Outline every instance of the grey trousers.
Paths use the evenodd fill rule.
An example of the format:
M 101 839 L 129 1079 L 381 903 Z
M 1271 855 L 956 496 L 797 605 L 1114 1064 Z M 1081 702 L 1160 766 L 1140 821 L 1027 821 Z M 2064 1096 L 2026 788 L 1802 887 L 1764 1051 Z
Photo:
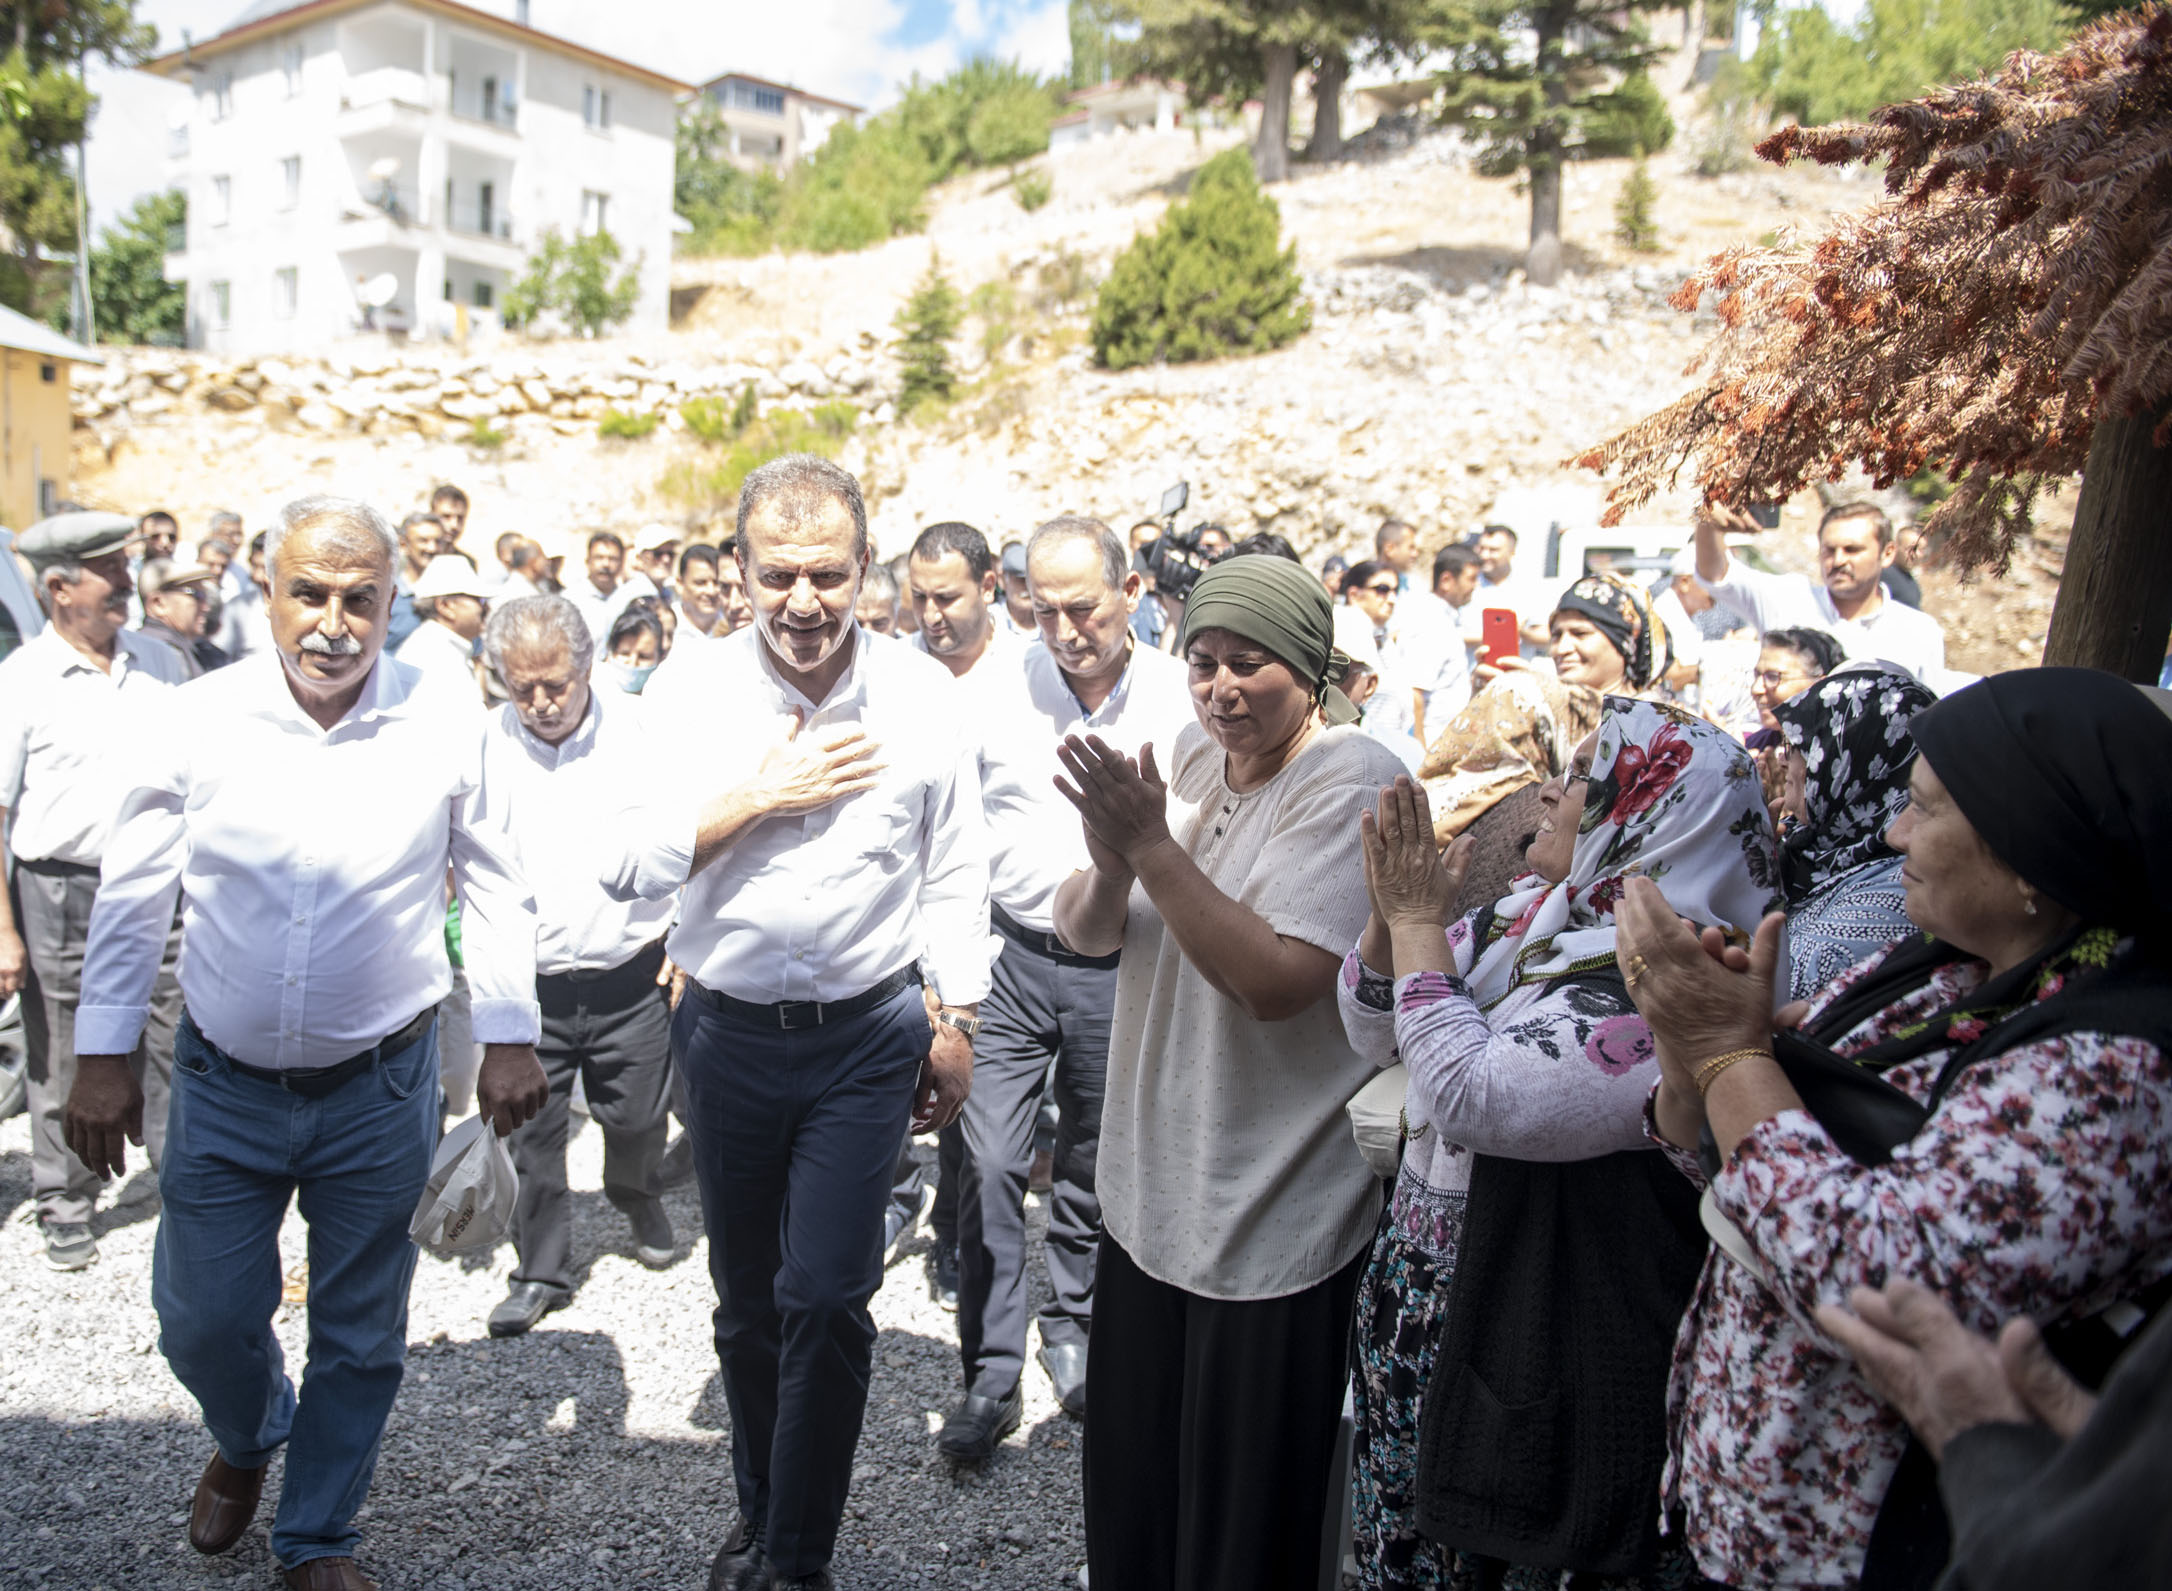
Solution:
M 612 1204 L 627 1209 L 654 1196 L 672 1092 L 668 995 L 654 980 L 662 959 L 661 945 L 651 945 L 623 967 L 606 972 L 538 975 L 536 987 L 543 1020 L 537 1054 L 551 1089 L 541 1112 L 513 1133 L 507 1144 L 519 1178 L 514 1227 L 517 1260 L 511 1280 L 572 1290 L 571 1230 L 566 1163 L 570 1093 L 577 1076 L 583 1084 L 591 1116 L 604 1134 L 604 1192 Z
M 21 930 L 42 997 L 46 1039 L 41 1056 L 34 1047 L 26 1077 L 32 1132 L 32 1184 L 41 1221 L 81 1225 L 90 1221 L 100 1182 L 64 1144 L 62 1118 L 76 1076 L 75 1023 L 89 919 L 99 880 L 98 869 L 70 864 L 18 861 L 16 881 L 21 908 Z M 174 1035 L 182 1008 L 174 971 L 180 940 L 178 919 L 171 931 L 151 1000 L 149 1021 L 129 1064 L 144 1093 L 144 1134 L 151 1163 L 156 1168 L 163 1154 Z

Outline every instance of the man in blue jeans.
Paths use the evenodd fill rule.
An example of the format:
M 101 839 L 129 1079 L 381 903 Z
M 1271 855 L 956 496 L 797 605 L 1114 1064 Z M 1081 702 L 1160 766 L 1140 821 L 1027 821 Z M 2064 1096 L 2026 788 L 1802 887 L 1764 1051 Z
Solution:
M 795 454 L 751 473 L 739 493 L 737 550 L 756 617 L 749 628 L 691 653 L 653 681 L 645 706 L 662 722 L 702 727 L 678 746 L 693 802 L 643 825 L 647 837 L 611 884 L 653 898 L 684 886 L 683 906 L 667 952 L 688 978 L 673 1024 L 718 1299 L 714 1327 L 731 1416 L 739 1524 L 711 1565 L 710 1591 L 826 1590 L 865 1407 L 875 1330 L 867 1305 L 881 1280 L 883 1212 L 902 1136 L 954 1120 L 970 1085 L 973 1034 L 990 967 L 987 851 L 977 770 L 952 677 L 933 659 L 856 623 L 857 594 L 870 554 L 859 483 L 828 460 Z
M 476 1094 L 502 1135 L 536 1114 L 548 1092 L 535 1052 L 534 910 L 499 813 L 482 786 L 483 721 L 470 706 L 417 691 L 417 671 L 381 655 L 395 586 L 395 541 L 383 518 L 361 503 L 316 496 L 287 505 L 268 542 L 270 650 L 175 693 L 160 730 L 130 762 L 89 928 L 77 1029 L 80 1063 L 63 1124 L 70 1149 L 96 1174 L 120 1174 L 127 1141 L 144 1142 L 143 1097 L 125 1063 L 141 1029 L 177 895 L 182 911 L 182 997 L 152 1280 L 163 1351 L 218 1443 L 191 1506 L 189 1541 L 205 1554 L 229 1550 L 252 1523 L 270 1456 L 287 1448 L 271 1546 L 296 1591 L 373 1591 L 356 1563 L 354 1527 L 403 1370 L 408 1291 L 416 1256 L 406 1230 L 428 1173 L 439 1115 L 435 1009 L 452 986 L 443 930 L 447 867 L 461 896 L 474 1037 L 486 1047 Z M 308 1367 L 298 1396 L 270 1324 L 280 1300 L 279 1226 L 296 1196 L 309 1232 Z

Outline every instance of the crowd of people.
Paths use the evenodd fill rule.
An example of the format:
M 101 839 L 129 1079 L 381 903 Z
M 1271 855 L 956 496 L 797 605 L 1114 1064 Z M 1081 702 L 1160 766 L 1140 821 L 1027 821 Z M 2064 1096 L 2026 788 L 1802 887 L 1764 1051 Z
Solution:
M 304 497 L 252 538 L 224 514 L 185 552 L 172 516 L 63 512 L 22 536 L 46 627 L 0 663 L 0 813 L 13 869 L 0 932 L 0 995 L 24 993 L 36 1211 L 51 1266 L 90 1266 L 98 1189 L 145 1149 L 162 1197 L 151 1285 L 165 1356 L 213 1438 L 187 1537 L 219 1554 L 253 1528 L 269 1458 L 286 1452 L 270 1546 L 303 1591 L 366 1591 L 356 1520 L 402 1375 L 413 1212 L 446 1122 L 474 1111 L 505 1137 L 519 1177 L 511 1281 L 487 1334 L 534 1331 L 574 1287 L 565 1154 L 576 1099 L 602 1133 L 604 1188 L 647 1266 L 685 1252 L 659 1194 L 678 1175 L 698 1181 L 738 1504 L 709 1591 L 830 1586 L 876 1340 L 869 1300 L 923 1218 L 936 1230 L 929 1285 L 957 1312 L 958 1395 L 933 1444 L 953 1464 L 983 1465 L 1022 1421 L 1028 1350 L 1084 1436 L 1085 1583 L 1107 1591 L 1266 1591 L 1333 1584 L 1342 1521 L 1366 1591 L 2035 1586 L 2063 1554 L 2104 1584 L 2155 1583 L 2171 1554 L 2156 1509 L 2169 1328 L 2149 1322 L 2172 1285 L 2171 696 L 2085 669 L 1956 676 L 1908 567 L 1918 550 L 1869 503 L 1824 514 L 1817 580 L 1751 567 L 1746 516 L 1705 511 L 1673 564 L 1526 575 L 1509 526 L 1437 546 L 1391 519 L 1366 558 L 1309 568 L 1282 537 L 1058 515 L 1013 541 L 947 520 L 879 563 L 858 482 L 831 462 L 795 455 L 748 476 L 728 538 L 593 530 L 575 575 L 517 531 L 470 557 L 467 495 L 447 484 L 397 525 L 358 501 Z M 274 1336 L 280 1219 L 295 1196 L 311 1228 L 308 1367 L 296 1390 Z M 1045 1199 L 1047 1301 L 1033 1309 L 1026 1200 Z M 2012 1506 L 2035 1487 L 2063 1499 L 2056 1518 Z

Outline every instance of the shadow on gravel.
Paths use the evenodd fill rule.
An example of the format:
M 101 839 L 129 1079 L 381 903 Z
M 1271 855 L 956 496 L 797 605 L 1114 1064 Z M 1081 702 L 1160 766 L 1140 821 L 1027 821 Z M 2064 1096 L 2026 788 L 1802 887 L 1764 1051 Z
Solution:
M 1477 283 L 1494 284 L 1525 265 L 1526 250 L 1487 244 L 1454 246 L 1441 245 L 1423 246 L 1397 252 L 1353 255 L 1336 262 L 1346 268 L 1377 266 L 1404 270 L 1430 279 L 1436 286 L 1454 289 Z M 1564 241 L 1563 268 L 1581 273 L 1605 268 L 1605 261 L 1591 250 L 1577 243 Z
M 12 1151 L 0 1154 L 0 1221 L 13 1218 L 31 1202 L 33 1189 L 31 1156 L 26 1152 Z

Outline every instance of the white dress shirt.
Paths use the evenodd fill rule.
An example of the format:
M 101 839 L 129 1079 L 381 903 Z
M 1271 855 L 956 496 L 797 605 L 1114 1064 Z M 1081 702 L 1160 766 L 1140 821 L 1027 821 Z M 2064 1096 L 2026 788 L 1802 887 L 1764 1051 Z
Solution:
M 1875 604 L 1852 620 L 1841 617 L 1825 584 L 1798 574 L 1774 574 L 1756 570 L 1730 556 L 1720 581 L 1698 581 L 1715 599 L 1743 617 L 1762 634 L 1777 629 L 1802 627 L 1825 630 L 1837 638 L 1847 659 L 1891 662 L 1922 680 L 1945 671 L 1945 645 L 1942 627 L 1935 618 L 1889 597 L 1881 588 L 1875 595 Z
M 568 737 L 553 747 L 532 734 L 509 704 L 489 716 L 483 761 L 485 787 L 506 812 L 537 907 L 536 963 L 539 974 L 618 968 L 664 934 L 674 916 L 675 900 L 615 899 L 601 888 L 582 838 L 622 822 L 627 787 L 656 779 L 659 758 L 645 731 L 642 698 L 593 690 L 583 719 Z
M 276 654 L 251 658 L 207 676 L 169 697 L 159 732 L 131 762 L 89 929 L 76 1036 L 80 1053 L 129 1053 L 141 1032 L 178 890 L 184 931 L 178 978 L 190 1014 L 210 1041 L 246 1064 L 282 1068 L 324 1068 L 367 1048 L 446 996 L 453 985 L 444 934 L 447 864 L 461 901 L 474 1037 L 480 1043 L 534 1043 L 540 1028 L 534 988 L 535 913 L 498 797 L 483 782 L 484 715 L 417 687 L 415 671 L 381 655 L 354 708 L 327 732 L 301 712 Z
M 482 707 L 483 701 L 480 683 L 475 669 L 472 644 L 448 626 L 435 619 L 428 619 L 400 645 L 395 654 L 398 661 L 417 670 L 423 687 L 433 692 L 447 691 L 469 706 Z
M 150 731 L 185 672 L 176 651 L 160 639 L 128 630 L 118 632 L 110 671 L 101 669 L 49 626 L 0 662 L 0 803 L 12 816 L 10 848 L 18 859 L 97 866 L 108 841 L 122 790 L 117 780 L 128 752 Z
M 597 589 L 592 580 L 585 575 L 563 592 L 580 612 L 591 634 L 596 657 L 606 655 L 609 632 L 614 622 L 635 601 L 644 596 L 654 594 L 654 587 L 646 578 L 638 575 L 621 578 L 608 595 Z
M 1504 608 L 1516 612 L 1519 632 L 1535 627 L 1545 628 L 1554 609 L 1551 597 L 1534 582 L 1512 569 L 1506 581 L 1494 582 L 1482 575 L 1469 607 L 1469 623 L 1482 639 L 1483 611 L 1489 608 Z M 1524 638 L 1519 645 L 1519 655 L 1528 658 L 1540 656 L 1546 649 Z
M 976 718 L 984 803 L 992 845 L 991 896 L 1020 925 L 1043 933 L 1054 932 L 1053 904 L 1060 884 L 1089 863 L 1079 812 L 1056 790 L 1053 780 L 1064 771 L 1055 751 L 1065 737 L 1094 735 L 1133 758 L 1150 742 L 1164 777 L 1171 767 L 1177 736 L 1197 720 L 1184 661 L 1135 643 L 1123 674 L 1102 706 L 1088 713 L 1048 648 L 1038 643 L 1025 649 L 1021 667 L 1004 689 L 990 692 Z
M 981 654 L 963 674 L 953 674 L 952 678 L 964 689 L 976 695 L 992 686 L 1019 679 L 1025 652 L 1040 645 L 1037 629 L 1024 639 L 1006 623 L 991 624 L 989 639 Z M 915 631 L 910 637 L 902 638 L 911 649 L 939 663 L 947 674 L 951 672 L 947 664 L 936 658 L 927 646 L 925 631 Z
M 653 677 L 643 703 L 651 722 L 700 726 L 675 744 L 673 768 L 684 783 L 638 822 L 641 838 L 604 878 L 613 892 L 654 898 L 685 885 L 679 923 L 667 943 L 672 960 L 707 987 L 751 1002 L 836 1001 L 856 995 L 917 960 L 940 1000 L 974 1004 L 987 993 L 993 950 L 989 937 L 987 843 L 976 754 L 955 683 L 941 666 L 900 641 L 854 626 L 852 661 L 825 701 L 813 703 L 783 677 L 750 627 L 686 655 L 679 667 Z M 804 714 L 803 738 L 846 725 L 861 727 L 877 743 L 884 770 L 876 787 L 805 814 L 769 816 L 742 833 L 714 863 L 688 881 L 696 810 L 710 798 L 752 777 L 796 710 Z

